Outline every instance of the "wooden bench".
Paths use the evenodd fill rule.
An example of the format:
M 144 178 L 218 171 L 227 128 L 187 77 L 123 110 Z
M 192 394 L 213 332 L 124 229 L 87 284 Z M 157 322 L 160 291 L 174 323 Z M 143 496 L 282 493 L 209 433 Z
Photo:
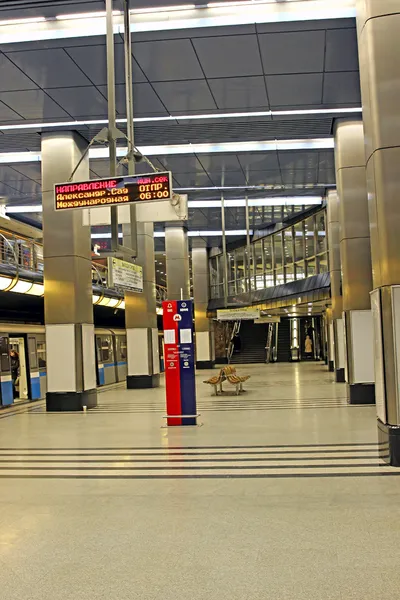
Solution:
M 225 377 L 228 382 L 236 387 L 236 395 L 239 395 L 243 391 L 243 383 L 248 380 L 251 376 L 237 376 L 235 367 L 228 366 L 223 369 Z
M 208 384 L 213 386 L 216 397 L 218 394 L 218 385 L 221 393 L 222 391 L 222 384 L 226 379 L 224 372 L 224 369 L 220 369 L 219 374 L 203 382 L 203 383 Z

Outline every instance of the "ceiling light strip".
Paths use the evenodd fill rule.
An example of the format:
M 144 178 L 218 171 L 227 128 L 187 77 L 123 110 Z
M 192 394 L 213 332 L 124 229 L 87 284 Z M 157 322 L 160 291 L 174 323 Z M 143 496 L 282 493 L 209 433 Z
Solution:
M 141 13 L 139 8 L 132 11 L 131 32 L 164 31 L 169 30 L 242 25 L 248 24 L 305 21 L 328 19 L 354 18 L 356 14 L 355 0 L 299 0 L 291 2 L 239 2 L 217 3 L 200 7 L 193 5 L 157 7 L 151 7 Z M 51 19 L 40 17 L 28 19 L 0 21 L 0 44 L 7 44 L 41 40 L 60 39 L 105 35 L 106 31 L 106 19 L 103 12 L 98 12 L 77 14 L 59 15 Z M 116 34 L 123 32 L 123 17 L 118 11 L 114 18 L 114 30 Z
M 199 115 L 173 115 L 157 117 L 138 117 L 133 119 L 134 123 L 165 122 L 175 122 L 189 120 L 204 120 L 242 118 L 259 118 L 279 116 L 297 116 L 358 114 L 362 114 L 362 107 L 356 107 L 348 108 L 344 107 L 335 109 L 318 109 L 262 111 L 226 113 L 198 114 Z M 99 125 L 108 125 L 108 119 L 98 119 L 96 120 L 82 120 L 39 123 L 24 123 L 0 125 L 0 131 L 59 128 L 69 128 Z M 121 125 L 127 122 L 127 118 L 121 118 L 115 121 Z
M 269 151 L 334 149 L 334 140 L 331 136 L 330 138 L 324 138 L 293 140 L 241 142 L 230 142 L 215 144 L 188 144 L 174 145 L 142 146 L 138 149 L 146 156 L 184 155 L 222 153 L 237 153 Z M 41 162 L 41 152 L 12 152 L 10 153 L 0 153 L 0 164 L 7 164 L 29 162 Z M 93 160 L 100 159 L 107 159 L 109 156 L 109 149 L 105 147 L 90 148 L 89 154 L 89 158 Z M 125 157 L 127 153 L 127 147 L 119 147 L 117 150 L 117 157 Z

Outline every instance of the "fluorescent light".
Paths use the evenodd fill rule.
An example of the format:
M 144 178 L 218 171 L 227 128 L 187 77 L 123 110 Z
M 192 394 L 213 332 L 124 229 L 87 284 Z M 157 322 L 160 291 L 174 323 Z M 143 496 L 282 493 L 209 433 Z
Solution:
M 98 305 L 105 306 L 107 306 L 109 303 L 111 299 L 111 298 L 104 296 L 98 303 Z
M 93 304 L 97 304 L 98 300 L 99 302 L 100 296 L 101 295 L 97 295 L 93 294 L 92 299 Z
M 115 307 L 118 305 L 121 299 L 119 298 L 110 298 L 108 305 L 108 307 L 114 308 Z
M 118 305 L 118 308 L 125 310 L 125 300 L 121 300 L 123 301 Z
M 12 19 L 1 21 L 0 22 L 0 27 L 3 26 L 11 26 L 15 25 L 32 24 L 34 23 L 45 22 L 47 18 L 38 16 L 36 17 L 17 19 Z
M 28 292 L 32 286 L 33 285 L 32 281 L 28 281 L 20 280 L 9 290 L 12 292 L 20 293 L 24 294 Z
M 10 205 L 12 206 L 6 206 L 6 214 L 28 213 L 35 213 L 42 212 L 42 205 L 22 206 L 14 206 Z
M 189 5 L 165 7 L 152 7 L 142 12 L 134 9 L 131 21 L 131 32 L 142 32 L 176 30 L 211 27 L 246 25 L 250 24 L 321 20 L 332 19 L 354 18 L 356 14 L 355 0 L 298 0 L 286 2 L 238 2 L 216 3 L 211 6 L 204 6 L 193 8 Z M 41 23 L 43 17 L 32 18 L 32 22 L 13 23 L 4 25 L 1 38 L 3 43 L 13 43 L 105 35 L 105 20 L 104 12 L 95 11 L 90 13 L 58 15 L 56 19 Z M 118 16 L 114 26 L 114 33 L 123 33 L 122 16 Z
M 318 109 L 291 110 L 283 111 L 267 111 L 224 113 L 219 113 L 188 115 L 173 115 L 154 117 L 138 117 L 133 119 L 134 122 L 152 122 L 173 121 L 196 120 L 230 119 L 235 118 L 242 118 L 284 116 L 301 116 L 314 115 L 337 114 L 351 114 L 362 113 L 362 107 L 356 108 Z M 97 120 L 67 121 L 40 123 L 25 123 L 0 125 L 0 130 L 6 131 L 11 130 L 39 129 L 99 125 L 104 125 L 108 124 L 108 119 L 95 119 Z M 115 122 L 122 124 L 127 122 L 127 118 L 119 118 Z
M 13 279 L 8 277 L 2 276 L 0 276 L 0 291 L 4 291 L 5 290 L 9 287 L 13 280 Z
M 30 289 L 26 293 L 30 295 L 39 296 L 43 296 L 44 294 L 44 285 L 40 283 L 34 283 Z M 11 290 L 14 291 L 16 290 Z
M 93 12 L 81 13 L 67 14 L 57 15 L 55 18 L 58 20 L 68 20 L 83 19 L 102 18 L 106 18 L 106 11 L 95 11 Z M 122 11 L 114 10 L 112 12 L 113 16 L 119 16 L 123 13 L 120 12 Z
M 146 156 L 187 155 L 208 153 L 235 153 L 298 150 L 322 150 L 334 148 L 334 140 L 332 136 L 328 138 L 323 138 L 292 140 L 259 141 L 245 142 L 229 142 L 217 144 L 186 144 L 174 145 L 142 146 L 138 149 Z M 11 152 L 9 153 L 0 153 L 0 163 L 5 164 L 9 164 L 25 162 L 41 162 L 41 153 L 33 152 Z M 104 159 L 109 157 L 109 149 L 105 147 L 98 147 L 89 149 L 89 158 L 93 160 L 100 159 Z M 127 147 L 119 147 L 117 150 L 117 157 L 125 157 L 127 153 Z
M 187 4 L 185 5 L 170 6 L 152 7 L 147 8 L 131 9 L 130 12 L 132 14 L 141 14 L 152 13 L 180 11 L 192 10 L 197 8 L 195 4 Z
M 322 197 L 312 196 L 289 197 L 284 197 L 253 199 L 248 199 L 248 204 L 250 207 L 265 206 L 292 206 L 315 205 L 320 205 L 322 201 Z M 200 208 L 221 207 L 222 204 L 220 200 L 190 200 L 188 203 L 189 208 Z M 246 203 L 245 199 L 227 199 L 223 201 L 226 208 L 233 207 L 245 207 Z

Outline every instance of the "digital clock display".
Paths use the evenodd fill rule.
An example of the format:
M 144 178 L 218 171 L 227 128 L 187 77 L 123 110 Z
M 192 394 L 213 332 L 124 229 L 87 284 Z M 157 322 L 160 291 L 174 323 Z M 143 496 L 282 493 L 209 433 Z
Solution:
M 149 174 L 118 177 L 80 182 L 72 182 L 55 185 L 55 210 L 65 210 L 79 208 L 93 208 L 103 206 L 110 206 L 147 201 L 158 201 L 172 199 L 172 178 L 170 172 L 159 172 Z

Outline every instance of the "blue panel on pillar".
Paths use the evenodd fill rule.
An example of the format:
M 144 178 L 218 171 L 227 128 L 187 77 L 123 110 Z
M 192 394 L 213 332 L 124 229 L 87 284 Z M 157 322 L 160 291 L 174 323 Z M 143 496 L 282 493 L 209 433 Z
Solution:
M 181 405 L 182 415 L 197 415 L 196 400 L 195 373 L 195 364 L 193 332 L 193 302 L 190 300 L 177 301 L 177 314 L 181 317 L 178 322 L 179 340 L 180 381 L 181 397 Z M 183 425 L 196 425 L 196 418 L 186 418 L 181 420 Z
M 99 366 L 98 371 L 99 385 L 104 385 L 105 383 L 105 379 L 104 366 Z
M 9 380 L 4 380 L 6 379 L 2 378 L 1 383 L 1 405 L 4 406 L 8 406 L 12 404 L 13 404 L 14 400 L 13 393 L 13 383 L 10 376 Z
M 40 399 L 41 395 L 40 384 L 40 377 L 39 375 L 37 376 L 31 377 L 31 399 L 33 400 Z

